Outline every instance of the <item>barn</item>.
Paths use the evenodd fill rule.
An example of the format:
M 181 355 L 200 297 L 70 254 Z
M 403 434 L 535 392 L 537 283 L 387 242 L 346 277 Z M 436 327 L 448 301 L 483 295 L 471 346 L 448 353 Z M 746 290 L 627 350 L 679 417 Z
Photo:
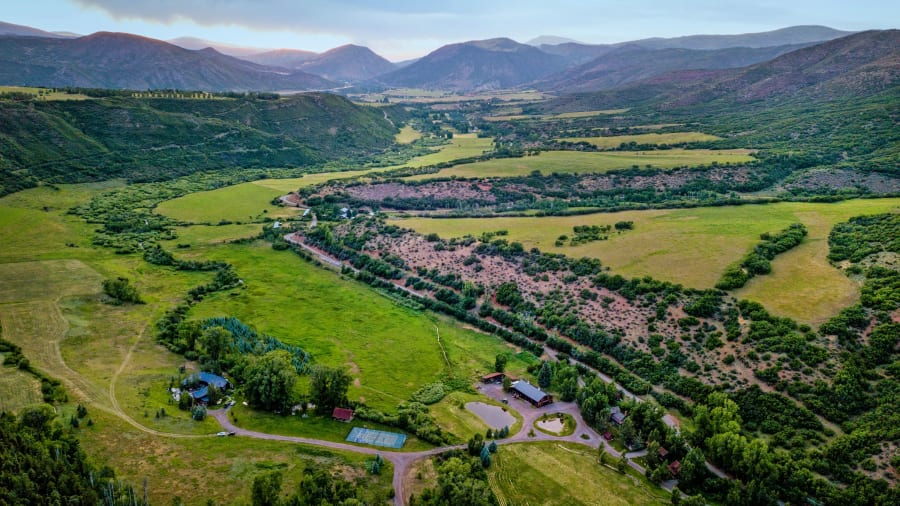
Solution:
M 517 398 L 522 398 L 528 401 L 537 408 L 554 402 L 552 396 L 544 392 L 537 387 L 524 380 L 520 380 L 512 384 L 512 390 Z

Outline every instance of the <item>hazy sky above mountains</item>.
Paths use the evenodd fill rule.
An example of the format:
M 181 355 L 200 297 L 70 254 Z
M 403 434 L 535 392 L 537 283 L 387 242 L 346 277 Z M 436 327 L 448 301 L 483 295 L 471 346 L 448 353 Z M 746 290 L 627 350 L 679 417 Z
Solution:
M 321 51 L 347 43 L 366 45 L 392 60 L 421 56 L 446 43 L 506 36 L 523 42 L 546 33 L 590 43 L 609 43 L 657 36 L 666 37 L 695 34 L 729 34 L 765 31 L 793 25 L 821 24 L 844 30 L 895 28 L 900 16 L 900 1 L 845 0 L 815 0 L 631 0 L 627 1 L 547 0 L 399 0 L 383 1 L 347 0 L 43 0 L 39 2 L 5 0 L 0 20 L 52 31 L 69 31 L 86 35 L 98 31 L 123 31 L 160 39 L 190 36 L 234 45 L 270 48 L 291 48 Z

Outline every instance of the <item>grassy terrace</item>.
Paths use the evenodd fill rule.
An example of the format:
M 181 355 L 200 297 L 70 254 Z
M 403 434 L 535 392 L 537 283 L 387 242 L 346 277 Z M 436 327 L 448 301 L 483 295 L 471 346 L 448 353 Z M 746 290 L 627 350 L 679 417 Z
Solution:
M 832 204 L 787 203 L 673 210 L 630 211 L 566 217 L 439 219 L 415 218 L 396 221 L 401 225 L 425 234 L 433 232 L 446 238 L 506 229 L 510 240 L 522 242 L 526 249 L 536 247 L 543 251 L 563 253 L 575 258 L 585 256 L 599 258 L 616 273 L 637 277 L 646 275 L 699 288 L 712 287 L 729 264 L 741 258 L 763 233 L 779 231 L 795 221 L 805 223 L 810 233 L 801 245 L 775 258 L 772 274 L 755 278 L 734 295 L 764 303 L 772 311 L 806 322 L 819 323 L 857 300 L 859 286 L 827 262 L 827 237 L 832 226 L 853 216 L 886 212 L 898 209 L 900 199 L 849 200 Z M 556 238 L 563 234 L 572 235 L 573 227 L 579 225 L 605 225 L 627 220 L 634 221 L 634 230 L 611 236 L 609 240 L 586 243 L 578 246 L 554 246 Z
M 598 152 L 556 151 L 543 152 L 539 155 L 520 158 L 510 158 L 494 159 L 476 163 L 460 165 L 429 174 L 423 174 L 406 178 L 410 180 L 422 180 L 455 176 L 462 178 L 493 177 L 510 177 L 526 175 L 534 171 L 545 173 L 603 173 L 611 170 L 629 168 L 633 166 L 665 168 L 706 165 L 713 163 L 744 163 L 752 160 L 749 151 L 741 149 L 729 150 L 694 150 L 673 149 L 660 151 L 612 152 Z
M 628 143 L 666 145 L 694 142 L 702 142 L 719 140 L 721 138 L 716 136 L 697 132 L 675 132 L 671 133 L 650 133 L 631 135 L 610 136 L 598 137 L 571 137 L 558 139 L 561 141 L 571 142 L 575 143 L 582 142 L 587 142 L 600 148 L 615 148 L 619 146 L 623 143 Z

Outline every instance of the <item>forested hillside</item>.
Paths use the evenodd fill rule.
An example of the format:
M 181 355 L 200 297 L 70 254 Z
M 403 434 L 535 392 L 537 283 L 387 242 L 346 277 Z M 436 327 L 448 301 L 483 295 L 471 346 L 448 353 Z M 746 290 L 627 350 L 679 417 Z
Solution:
M 343 97 L 327 94 L 305 94 L 283 99 L 256 96 L 216 97 L 205 99 L 138 99 L 112 92 L 112 96 L 86 100 L 52 101 L 22 100 L 0 100 L 0 184 L 0 195 L 35 185 L 39 181 L 54 183 L 91 181 L 122 177 L 135 181 L 159 180 L 200 171 L 232 167 L 292 167 L 319 164 L 330 160 L 371 155 L 391 144 L 395 129 L 382 110 L 355 106 Z

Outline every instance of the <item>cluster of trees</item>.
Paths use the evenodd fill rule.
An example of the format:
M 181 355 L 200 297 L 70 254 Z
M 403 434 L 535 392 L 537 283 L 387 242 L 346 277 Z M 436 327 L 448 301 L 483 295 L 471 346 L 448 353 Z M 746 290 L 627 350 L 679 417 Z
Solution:
M 436 466 L 438 487 L 424 490 L 420 496 L 413 495 L 410 499 L 409 506 L 436 506 L 457 505 L 480 506 L 494 506 L 498 504 L 497 500 L 490 488 L 485 467 L 479 457 L 468 456 L 459 451 L 451 451 L 438 456 L 439 462 Z
M 254 478 L 251 488 L 251 505 L 256 506 L 320 506 L 324 505 L 345 506 L 362 506 L 368 504 L 382 504 L 389 500 L 388 494 L 372 486 L 364 479 L 348 480 L 322 466 L 313 464 L 304 469 L 302 478 L 293 492 L 283 494 L 283 474 L 279 471 L 273 471 L 261 474 Z
M 884 252 L 900 253 L 900 215 L 893 213 L 855 217 L 846 222 L 835 225 L 829 235 L 829 260 L 833 262 L 848 260 L 853 263 L 859 263 L 871 255 Z
M 742 258 L 741 262 L 729 266 L 715 286 L 723 291 L 743 287 L 749 279 L 758 275 L 771 273 L 771 261 L 778 255 L 800 244 L 807 233 L 806 227 L 801 223 L 794 223 L 785 229 L 773 235 L 766 232 L 760 236 L 761 242 L 754 246 L 752 250 Z
M 111 298 L 114 304 L 121 304 L 125 303 L 138 304 L 143 304 L 144 302 L 140 296 L 136 287 L 131 284 L 129 279 L 123 277 L 119 277 L 115 279 L 108 279 L 103 281 L 102 286 L 104 293 Z
M 74 434 L 63 427 L 52 406 L 43 404 L 23 409 L 19 417 L 6 412 L 0 413 L 0 476 L 3 486 L 0 490 L 0 501 L 11 504 L 124 504 L 145 505 L 142 496 L 129 486 L 116 479 L 115 473 L 109 466 L 98 470 L 89 463 Z

